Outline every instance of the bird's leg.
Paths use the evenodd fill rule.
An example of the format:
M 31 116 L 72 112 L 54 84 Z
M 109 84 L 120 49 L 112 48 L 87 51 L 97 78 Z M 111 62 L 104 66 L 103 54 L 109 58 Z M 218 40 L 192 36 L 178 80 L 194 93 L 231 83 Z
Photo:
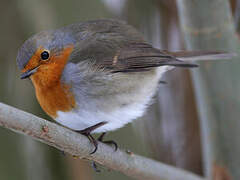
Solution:
M 100 127 L 106 124 L 108 122 L 101 122 L 99 123 L 98 123 L 83 130 L 77 131 L 78 132 L 86 136 L 87 136 L 90 141 L 91 142 L 92 142 L 95 147 L 95 149 L 89 154 L 94 154 L 97 150 L 98 146 L 98 142 L 97 141 L 91 134 L 91 132 Z
M 103 138 L 106 134 L 106 132 L 103 132 L 98 138 L 97 140 L 103 143 L 108 144 L 114 145 L 115 149 L 116 152 L 118 148 L 118 146 L 116 142 L 112 140 L 104 141 Z
M 98 123 L 83 130 L 77 131 L 75 132 L 78 132 L 86 136 L 87 136 L 90 141 L 91 142 L 92 142 L 95 147 L 94 151 L 93 151 L 89 154 L 94 154 L 97 150 L 98 146 L 98 142 L 96 141 L 98 140 L 99 141 L 107 144 L 113 144 L 115 147 L 115 152 L 118 148 L 118 147 L 117 143 L 111 140 L 107 141 L 103 141 L 103 137 L 105 136 L 106 132 L 103 133 L 99 136 L 97 140 L 93 137 L 91 134 L 91 132 L 98 128 L 99 127 L 100 127 L 106 124 L 108 122 L 102 122 Z M 101 172 L 100 171 L 97 167 L 96 163 L 93 160 L 92 165 L 93 169 L 97 172 Z
M 118 148 L 118 146 L 116 142 L 112 140 L 107 141 L 103 141 L 103 138 L 106 134 L 106 132 L 103 132 L 98 138 L 97 140 L 103 143 L 110 144 L 112 145 L 113 144 L 115 148 L 115 152 Z M 97 164 L 93 161 L 92 164 L 92 166 L 96 173 L 97 172 L 101 172 L 98 168 Z

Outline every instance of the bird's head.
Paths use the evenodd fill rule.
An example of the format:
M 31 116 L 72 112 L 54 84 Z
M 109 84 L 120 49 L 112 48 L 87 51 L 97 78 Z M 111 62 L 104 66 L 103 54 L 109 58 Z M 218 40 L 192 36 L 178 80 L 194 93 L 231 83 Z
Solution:
M 24 79 L 30 77 L 35 77 L 40 80 L 43 79 L 51 79 L 53 80 L 59 78 L 73 50 L 74 46 L 74 39 L 69 32 L 65 29 L 62 29 L 54 31 L 53 30 L 41 32 L 33 36 L 27 40 L 25 42 L 19 50 L 17 57 L 17 64 L 22 72 L 21 79 Z

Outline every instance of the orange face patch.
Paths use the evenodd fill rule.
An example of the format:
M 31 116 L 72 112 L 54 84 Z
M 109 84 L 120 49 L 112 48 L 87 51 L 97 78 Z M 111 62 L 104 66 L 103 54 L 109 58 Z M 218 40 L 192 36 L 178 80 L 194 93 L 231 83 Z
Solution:
M 22 72 L 26 72 L 27 71 L 35 68 L 40 65 L 41 57 L 40 59 L 41 54 L 44 50 L 45 49 L 41 46 L 34 54 L 28 62 L 27 64 L 22 71 Z
M 39 67 L 37 71 L 31 77 L 32 80 L 34 80 L 34 82 L 38 84 L 43 88 L 50 88 L 48 87 L 54 86 L 59 82 L 64 68 L 69 59 L 69 55 L 70 56 L 73 49 L 73 45 L 70 45 L 68 46 L 61 50 L 63 51 L 57 53 L 57 54 L 50 54 L 49 60 L 45 61 L 39 61 Z M 31 60 L 33 62 L 30 64 L 34 64 L 34 62 L 36 62 L 34 55 L 29 62 L 28 64 L 29 64 Z M 41 52 L 40 54 L 36 54 L 38 53 L 38 50 L 35 54 L 36 56 L 40 56 Z
M 30 77 L 34 85 L 36 93 L 37 98 L 40 104 L 44 111 L 52 117 L 55 118 L 57 117 L 57 111 L 62 111 L 66 112 L 71 110 L 75 105 L 74 95 L 70 91 L 70 86 L 62 83 L 61 80 L 61 76 L 64 68 L 66 64 L 73 49 L 73 45 L 69 46 L 65 47 L 62 51 L 57 54 L 51 54 L 49 60 L 45 61 L 41 61 L 40 56 L 41 52 L 45 49 L 40 49 L 36 51 L 36 52 L 29 61 L 29 62 L 24 69 L 25 71 L 39 66 L 36 72 Z

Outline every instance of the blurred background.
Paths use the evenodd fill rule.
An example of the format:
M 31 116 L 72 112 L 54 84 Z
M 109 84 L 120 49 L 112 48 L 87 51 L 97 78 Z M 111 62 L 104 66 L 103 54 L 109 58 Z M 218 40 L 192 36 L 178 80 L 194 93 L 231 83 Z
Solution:
M 30 80 L 19 80 L 20 73 L 16 65 L 16 58 L 17 50 L 28 37 L 42 30 L 56 28 L 73 23 L 92 19 L 113 18 L 125 20 L 139 30 L 144 36 L 146 40 L 158 48 L 172 50 L 194 49 L 238 51 L 239 47 L 237 34 L 239 17 L 239 3 L 233 0 L 203 0 L 199 1 L 179 0 L 72 0 L 65 1 L 61 0 L 23 0 L 19 1 L 9 0 L 0 0 L 0 42 L 3 42 L 0 46 L 0 101 L 47 119 L 51 120 L 41 109 L 36 100 Z M 238 156 L 240 152 L 240 145 L 238 141 L 240 124 L 240 99 L 239 94 L 240 90 L 239 69 L 240 65 L 236 58 L 230 62 L 223 61 L 219 62 L 206 62 L 200 64 L 200 69 L 191 71 L 179 69 L 166 73 L 163 80 L 168 84 L 160 84 L 155 100 L 144 117 L 117 131 L 108 134 L 107 139 L 114 139 L 122 149 L 128 150 L 192 172 L 204 176 L 208 176 L 219 180 L 240 179 L 240 160 Z M 0 179 L 9 180 L 78 180 L 131 179 L 119 173 L 100 166 L 101 173 L 94 172 L 89 162 L 77 159 L 63 154 L 55 149 L 0 127 Z

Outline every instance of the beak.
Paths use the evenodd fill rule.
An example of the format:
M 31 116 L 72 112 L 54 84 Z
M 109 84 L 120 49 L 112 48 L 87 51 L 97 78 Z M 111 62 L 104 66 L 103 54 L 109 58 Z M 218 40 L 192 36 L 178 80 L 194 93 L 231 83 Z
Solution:
M 39 66 L 36 67 L 36 68 L 28 70 L 25 72 L 21 74 L 20 79 L 25 79 L 29 77 L 36 72 Z

